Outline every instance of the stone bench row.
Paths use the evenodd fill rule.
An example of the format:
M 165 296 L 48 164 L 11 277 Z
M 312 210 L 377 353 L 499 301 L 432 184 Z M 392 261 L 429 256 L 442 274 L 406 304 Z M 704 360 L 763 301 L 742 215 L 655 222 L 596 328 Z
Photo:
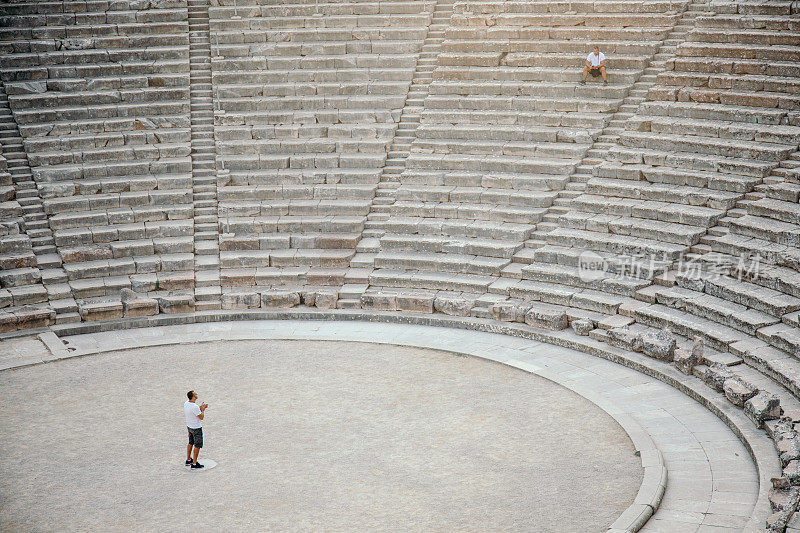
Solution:
M 215 139 L 221 144 L 226 142 L 237 141 L 274 139 L 326 139 L 332 141 L 339 139 L 376 139 L 389 140 L 393 137 L 396 126 L 390 123 L 379 124 L 354 122 L 356 123 L 322 124 L 290 124 L 240 125 L 231 126 L 215 125 L 214 130 Z
M 421 40 L 357 40 L 338 42 L 340 41 L 319 41 L 308 43 L 276 42 L 216 45 L 213 50 L 215 56 L 222 56 L 228 59 L 239 57 L 247 57 L 259 55 L 275 58 L 294 59 L 312 56 L 369 55 L 392 55 L 413 54 L 419 51 Z
M 97 278 L 131 276 L 138 274 L 149 274 L 161 272 L 190 272 L 193 277 L 195 255 L 189 251 L 181 253 L 157 253 L 147 256 L 125 257 L 110 259 L 96 259 L 79 262 L 65 262 L 63 267 L 69 281 Z M 88 257 L 93 257 L 97 255 L 88 251 L 89 246 L 81 249 L 68 250 L 71 255 L 76 256 L 82 251 Z M 101 248 L 96 245 L 92 248 Z
M 323 28 L 327 29 L 356 28 L 398 27 L 421 28 L 427 27 L 430 20 L 430 14 L 394 14 L 390 15 L 367 15 L 363 16 L 345 15 L 331 15 L 316 17 L 311 16 L 281 17 L 253 17 L 237 19 L 218 18 L 214 16 L 210 22 L 212 32 L 223 31 L 272 31 Z
M 436 2 L 428 1 L 401 1 L 347 2 L 331 3 L 327 2 L 284 4 L 271 5 L 267 4 L 255 5 L 247 4 L 232 6 L 210 6 L 209 15 L 215 19 L 229 19 L 234 16 L 239 16 L 244 18 L 263 17 L 279 18 L 298 17 L 312 17 L 316 15 L 333 16 L 355 15 L 361 17 L 385 15 L 419 14 L 424 11 L 430 12 Z
M 480 1 L 470 1 L 466 3 L 455 3 L 454 12 L 458 14 L 498 14 L 521 13 L 568 13 L 575 12 L 579 13 L 590 12 L 611 13 L 615 12 L 634 13 L 654 13 L 677 12 L 682 11 L 689 2 L 671 0 L 649 2 L 645 5 L 631 0 L 582 0 L 571 1 L 539 2 L 520 2 Z
M 701 137 L 736 140 L 744 142 L 795 146 L 800 144 L 800 127 L 784 125 L 766 125 L 691 118 L 679 118 L 648 115 L 634 117 L 628 121 L 630 130 L 673 135 L 681 134 Z
M 39 67 L 43 65 L 73 65 L 90 64 L 101 65 L 107 63 L 135 62 L 134 61 L 144 62 L 162 60 L 188 60 L 189 54 L 188 47 L 184 44 L 180 46 L 152 46 L 144 48 L 98 49 L 64 50 L 60 51 L 5 55 L 0 57 L 0 68 Z
M 680 15 L 673 13 L 627 13 L 587 12 L 572 14 L 563 13 L 549 14 L 524 14 L 504 13 L 493 15 L 473 15 L 455 14 L 451 17 L 450 24 L 455 27 L 469 26 L 530 27 L 560 27 L 579 26 L 595 28 L 615 28 L 636 27 L 640 28 L 657 27 L 673 27 Z
M 24 139 L 25 151 L 38 153 L 61 151 L 75 151 L 94 150 L 102 148 L 109 148 L 155 146 L 160 144 L 177 145 L 184 143 L 188 146 L 191 139 L 189 128 L 155 128 L 150 130 L 107 131 L 90 134 L 63 134 L 43 136 L 35 136 Z
M 444 95 L 466 95 L 473 96 L 488 95 L 507 96 L 512 95 L 525 98 L 561 98 L 573 96 L 577 99 L 588 101 L 607 99 L 623 99 L 626 93 L 625 88 L 621 87 L 582 86 L 575 84 L 573 77 L 572 83 L 527 83 L 508 80 L 499 81 L 477 80 L 448 80 L 437 77 L 431 84 L 429 90 L 431 95 L 439 96 Z
M 117 194 L 129 192 L 168 190 L 191 189 L 192 185 L 191 175 L 185 174 L 179 174 L 171 175 L 167 174 L 156 176 L 146 176 L 102 179 L 98 180 L 86 180 L 51 182 L 44 182 L 37 184 L 40 197 L 46 199 L 61 197 L 68 197 L 76 195 Z
M 800 60 L 800 46 L 748 43 L 721 43 L 689 41 L 677 45 L 677 57 L 711 57 L 745 59 L 754 59 L 770 61 L 786 61 L 790 62 Z
M 305 139 L 256 139 L 219 142 L 216 146 L 217 156 L 224 157 L 231 155 L 262 154 L 294 154 L 299 155 L 305 153 L 322 155 L 335 153 L 343 156 L 349 153 L 381 153 L 385 154 L 391 139 L 347 139 L 307 138 Z
M 85 163 L 78 165 L 63 164 L 38 167 L 31 168 L 37 182 L 47 182 L 77 180 L 95 180 L 103 178 L 127 176 L 131 177 L 186 173 L 191 171 L 191 163 L 188 157 L 166 157 L 162 159 L 141 160 L 137 161 L 133 158 L 127 160 L 114 162 L 104 162 L 95 164 Z
M 90 37 L 67 39 L 58 39 L 54 38 L 44 39 L 18 39 L 11 41 L 0 40 L 0 51 L 10 54 L 29 54 L 58 53 L 69 55 L 76 53 L 76 50 L 115 50 L 135 50 L 155 47 L 167 49 L 185 47 L 190 43 L 184 28 L 176 28 L 167 33 L 134 34 L 110 35 L 94 35 Z
M 523 193 L 527 191 L 561 191 L 568 181 L 569 176 L 565 175 L 486 171 L 453 171 L 445 169 L 437 170 L 405 169 L 402 175 L 402 186 L 414 188 L 434 186 L 463 187 L 500 190 L 504 189 L 516 191 Z
M 426 217 L 427 226 L 418 228 L 429 233 L 417 233 L 417 225 L 409 222 L 415 219 L 409 215 L 399 215 L 390 220 L 394 221 L 377 243 L 373 252 L 384 251 L 389 252 L 394 251 L 427 253 L 464 254 L 486 257 L 511 258 L 523 247 L 520 230 L 526 235 L 536 219 L 525 222 L 519 222 L 508 225 L 500 221 L 481 221 L 476 218 L 462 220 L 459 234 L 448 235 L 437 229 L 435 224 L 444 225 L 446 221 Z M 499 235 L 490 233 L 496 228 L 509 228 Z M 472 231 L 466 235 L 465 229 L 472 225 Z M 477 223 L 484 224 L 482 228 L 474 225 Z M 513 230 L 510 235 L 508 230 Z
M 224 29 L 213 27 L 212 51 L 216 54 L 216 50 L 227 45 L 254 43 L 282 43 L 285 47 L 292 43 L 299 44 L 306 43 L 315 43 L 331 41 L 339 43 L 363 41 L 367 42 L 378 41 L 423 41 L 427 34 L 427 26 L 415 27 L 402 27 L 396 28 L 383 26 L 375 27 L 360 26 L 355 28 L 296 28 L 276 30 L 251 30 L 246 28 Z
M 706 73 L 684 72 L 671 71 L 659 74 L 657 82 L 661 85 L 670 85 L 696 87 L 708 87 L 712 89 L 727 89 L 738 91 L 756 92 L 761 91 L 775 93 L 800 94 L 800 78 L 751 75 L 741 75 Z
M 395 128 L 401 110 L 396 108 L 390 109 L 349 109 L 328 108 L 307 110 L 303 109 L 291 110 L 276 109 L 272 110 L 252 110 L 240 112 L 227 111 L 215 118 L 216 125 L 227 126 L 272 126 L 284 124 L 290 127 L 305 125 L 317 125 L 322 124 L 329 125 L 358 123 L 370 126 L 388 124 Z
M 776 108 L 795 112 L 800 111 L 800 102 L 794 94 L 767 92 L 732 91 L 734 90 L 687 87 L 655 86 L 648 91 L 648 98 L 654 100 L 683 102 L 718 103 L 726 106 L 759 107 L 770 109 Z
M 297 69 L 322 70 L 326 69 L 407 68 L 412 69 L 416 67 L 417 54 L 395 54 L 391 53 L 375 54 L 358 54 L 314 56 L 298 56 L 286 57 L 276 56 L 218 57 L 212 56 L 212 67 L 213 71 L 292 70 Z
M 800 113 L 783 109 L 756 107 L 749 107 L 742 105 L 731 105 L 707 102 L 673 101 L 646 101 L 641 103 L 637 114 L 642 116 L 653 115 L 683 119 L 695 119 L 713 121 L 735 122 L 742 125 L 747 124 L 776 125 L 800 125 Z
M 706 227 L 646 218 L 602 213 L 571 211 L 559 217 L 560 227 L 578 229 L 627 236 L 665 243 L 681 244 L 688 247 L 697 244 L 706 231 Z
M 99 11 L 125 11 L 129 9 L 135 9 L 136 3 L 130 0 L 125 0 L 113 2 L 106 0 L 61 0 L 59 1 L 21 1 L 10 4 L 3 5 L 0 11 L 3 15 L 44 14 L 81 13 Z M 186 6 L 186 0 L 165 0 L 158 3 L 158 8 L 163 9 L 171 8 L 176 9 Z
M 428 154 L 443 154 L 454 155 L 458 154 L 504 156 L 550 159 L 569 159 L 576 164 L 582 157 L 588 146 L 574 143 L 540 142 L 542 143 L 530 142 L 477 140 L 427 138 L 423 137 L 414 141 L 413 150 Z
M 55 231 L 66 229 L 82 228 L 94 226 L 110 226 L 163 221 L 185 221 L 191 219 L 194 214 L 193 204 L 175 205 L 145 206 L 131 208 L 125 208 L 91 211 L 66 212 L 53 215 L 49 217 L 49 226 Z
M 305 97 L 318 96 L 339 96 L 394 95 L 407 91 L 409 79 L 393 81 L 372 80 L 366 81 L 319 82 L 315 84 L 295 82 L 281 82 L 255 83 L 245 75 L 241 75 L 241 83 L 227 84 L 218 87 L 216 97 L 223 100 L 233 98 L 257 98 L 278 96 L 283 97 L 301 96 Z
M 249 233 L 220 234 L 219 241 L 219 252 L 248 251 L 270 251 L 274 252 L 287 249 L 322 249 L 355 250 L 361 235 L 357 232 L 345 233 L 326 233 L 322 232 L 300 233 L 287 233 L 280 232 L 276 233 L 253 234 Z M 235 255 L 227 255 L 227 259 L 232 259 Z
M 793 17 L 754 14 L 752 15 L 725 15 L 720 14 L 713 16 L 701 16 L 697 17 L 695 23 L 697 28 L 746 29 L 766 30 L 775 31 L 791 31 L 795 32 L 800 30 L 800 21 Z
M 772 162 L 776 164 L 784 159 L 796 149 L 796 144 L 780 144 L 773 138 L 771 142 L 748 141 L 722 137 L 679 134 L 680 130 L 675 130 L 668 127 L 659 127 L 657 122 L 654 130 L 651 123 L 651 131 L 625 131 L 620 136 L 620 142 L 623 146 L 668 152 L 689 152 L 706 155 L 712 155 L 720 158 L 750 159 L 757 161 Z
M 476 220 L 495 222 L 508 222 L 522 224 L 533 224 L 538 223 L 546 212 L 545 207 L 531 207 L 523 205 L 509 205 L 505 203 L 473 203 L 455 202 L 419 201 L 415 196 L 408 200 L 396 200 L 389 208 L 389 215 L 397 217 L 415 217 L 449 219 Z M 398 190 L 399 195 L 403 195 L 405 190 Z
M 257 267 L 310 267 L 343 268 L 349 267 L 351 259 L 356 252 L 351 249 L 322 249 L 291 248 L 287 249 L 220 251 L 220 278 L 222 282 L 225 275 L 234 276 L 236 270 L 245 269 L 251 269 L 254 273 Z M 241 283 L 232 283 L 236 285 Z
M 186 8 L 166 8 L 164 9 L 130 10 L 124 11 L 100 11 L 80 13 L 39 13 L 35 14 L 15 13 L 11 15 L 0 15 L 0 27 L 42 27 L 50 25 L 59 26 L 85 25 L 89 26 L 104 25 L 130 24 L 145 25 L 150 23 L 175 22 L 186 20 Z
M 124 37 L 151 34 L 159 35 L 168 34 L 186 35 L 188 27 L 185 18 L 180 20 L 159 22 L 110 24 L 62 24 L 42 26 L 38 25 L 32 26 L 0 27 L 0 41 L 33 40 L 58 40 L 63 42 L 62 46 L 79 48 L 87 42 L 83 39 L 90 39 L 107 37 L 111 38 L 119 36 Z
M 446 38 L 451 41 L 466 40 L 487 40 L 508 42 L 521 41 L 573 41 L 590 45 L 597 39 L 601 43 L 607 42 L 646 43 L 657 42 L 663 39 L 669 31 L 670 27 L 644 25 L 640 27 L 600 27 L 570 26 L 558 25 L 549 27 L 545 26 L 496 26 L 476 25 L 474 26 L 448 26 L 445 31 Z
M 592 183 L 591 188 L 587 187 L 587 193 L 572 199 L 571 204 L 575 209 L 583 214 L 590 213 L 629 217 L 676 224 L 685 224 L 691 227 L 696 226 L 705 228 L 715 225 L 724 214 L 723 210 L 702 206 L 658 200 L 645 200 L 637 198 L 623 198 L 603 195 L 596 193 L 604 191 L 603 183 L 598 180 Z
M 35 81 L 68 79 L 103 78 L 111 76 L 154 76 L 153 86 L 159 86 L 158 77 L 167 74 L 188 74 L 190 66 L 188 61 L 184 59 L 175 60 L 159 60 L 153 61 L 123 60 L 113 63 L 93 64 L 43 65 L 26 66 L 0 69 L 0 79 L 11 82 L 22 81 Z
M 436 139 L 458 139 L 466 141 L 514 142 L 580 144 L 590 144 L 594 141 L 589 130 L 582 128 L 574 128 L 538 126 L 528 124 L 524 125 L 509 125 L 481 122 L 455 121 L 455 117 L 451 117 L 451 123 L 443 124 L 441 122 L 431 123 L 430 115 L 426 112 L 423 118 L 424 122 L 418 127 L 416 133 L 417 139 L 431 140 Z M 441 119 L 448 116 L 438 112 L 436 118 Z
M 633 56 L 650 56 L 658 50 L 660 44 L 659 40 L 627 40 L 622 37 L 600 35 L 594 40 L 567 39 L 551 38 L 546 35 L 539 39 L 471 39 L 465 36 L 454 35 L 449 37 L 441 45 L 442 52 L 449 53 L 469 52 L 476 53 L 501 53 L 582 54 L 583 58 L 593 44 L 599 45 L 609 57 L 609 64 L 612 60 L 618 67 L 618 57 Z
M 431 94 L 426 98 L 425 105 L 426 109 L 439 110 L 444 109 L 478 111 L 486 110 L 531 112 L 531 110 L 558 112 L 597 113 L 615 113 L 623 99 L 589 99 L 579 100 L 573 97 L 557 98 L 543 97 L 539 98 L 522 96 L 518 97 L 512 97 L 504 95 L 441 95 Z
M 690 169 L 699 171 L 743 176 L 759 178 L 765 177 L 776 164 L 775 162 L 764 162 L 733 157 L 727 158 L 709 154 L 695 153 L 691 151 L 682 152 L 668 151 L 651 148 L 632 146 L 617 146 L 609 150 L 607 158 L 610 161 L 616 161 L 627 164 L 642 164 L 663 167 L 669 167 L 677 171 Z M 654 146 L 658 143 L 654 141 Z
M 319 169 L 315 168 L 293 169 L 261 169 L 253 168 L 236 171 L 228 171 L 228 178 L 232 184 L 261 185 L 273 186 L 282 185 L 320 184 L 333 185 L 337 184 L 352 185 L 373 185 L 378 183 L 382 172 L 382 166 L 373 168 L 347 168 Z
M 641 154 L 623 149 L 616 149 L 607 162 L 603 161 L 591 170 L 594 176 L 616 180 L 638 181 L 646 181 L 653 184 L 672 185 L 672 192 L 661 186 L 656 194 L 663 194 L 664 200 L 689 205 L 708 204 L 717 209 L 729 209 L 742 194 L 752 191 L 760 180 L 755 177 L 719 172 L 667 166 L 655 159 L 650 160 L 645 154 L 645 162 L 633 163 L 630 158 Z M 613 181 L 606 184 L 612 188 L 608 190 L 610 195 L 621 193 L 625 198 L 629 195 L 623 192 L 633 187 L 630 194 L 640 194 L 637 189 L 648 184 L 625 183 L 620 181 Z M 603 187 L 603 182 L 589 181 L 589 188 Z M 703 192 L 698 189 L 709 189 Z
M 457 83 L 461 81 L 500 81 L 519 84 L 534 82 L 562 84 L 573 84 L 580 79 L 580 61 L 569 66 L 564 67 L 520 66 L 499 66 L 482 68 L 466 65 L 439 65 L 433 73 L 433 79 Z M 634 83 L 641 74 L 641 68 L 633 69 L 617 69 L 611 70 L 606 74 L 613 86 L 597 87 L 589 86 L 580 88 L 590 94 L 601 96 L 607 91 L 611 94 L 618 93 L 620 88 L 613 85 Z
M 389 110 L 402 108 L 405 101 L 405 94 L 379 95 L 333 95 L 311 96 L 270 96 L 246 98 L 226 98 L 218 100 L 218 104 L 225 112 L 237 113 L 275 111 L 281 111 L 285 112 L 291 110 L 303 111 L 318 110 L 373 110 L 380 109 Z
M 266 154 L 232 155 L 218 156 L 217 160 L 223 167 L 232 171 L 246 171 L 254 169 L 312 169 L 316 168 L 325 169 L 337 168 L 342 169 L 350 168 L 357 169 L 382 168 L 386 157 L 386 153 L 347 153 L 335 154 Z
M 26 109 L 15 109 L 14 115 L 21 128 L 30 125 L 69 121 L 79 123 L 88 121 L 94 123 L 101 120 L 131 117 L 136 117 L 142 120 L 157 120 L 158 115 L 165 115 L 171 118 L 176 115 L 188 117 L 189 111 L 189 101 L 188 99 L 181 101 L 163 101 L 139 102 L 115 105 L 91 105 L 54 109 L 50 108 Z
M 396 68 L 366 67 L 368 68 L 342 68 L 307 70 L 226 70 L 213 72 L 214 84 L 221 88 L 230 86 L 235 87 L 242 84 L 307 83 L 324 84 L 357 83 L 408 82 L 410 78 L 410 67 Z
M 115 163 L 131 161 L 150 160 L 178 161 L 190 156 L 190 144 L 186 142 L 172 143 L 162 142 L 160 143 L 132 145 L 89 149 L 69 148 L 58 150 L 38 151 L 27 147 L 29 164 L 38 167 L 51 167 L 59 165 L 67 166 L 74 165 L 94 165 L 98 163 Z
M 448 52 L 443 52 L 438 55 L 438 64 L 445 66 L 493 67 L 503 66 L 516 67 L 554 67 L 580 69 L 585 63 L 586 54 L 581 52 L 555 52 L 551 53 L 539 52 L 517 52 L 493 51 L 483 52 L 462 49 L 458 51 Z M 608 59 L 608 66 L 623 70 L 642 69 L 649 63 L 649 55 L 626 55 L 618 54 Z
M 218 223 L 221 233 L 248 234 L 295 233 L 299 234 L 306 233 L 355 233 L 363 231 L 364 223 L 364 216 L 319 215 L 315 216 L 277 216 L 257 215 L 242 217 L 227 216 L 221 212 Z
M 607 114 L 596 112 L 572 112 L 517 110 L 456 110 L 444 108 L 430 108 L 426 107 L 421 127 L 431 127 L 456 128 L 467 124 L 477 127 L 487 128 L 486 124 L 491 124 L 495 127 L 502 128 L 513 126 L 528 130 L 537 130 L 541 128 L 558 128 L 561 133 L 560 139 L 569 139 L 574 132 L 575 142 L 582 142 L 585 138 L 581 131 L 585 131 L 590 137 L 599 133 L 603 128 L 608 118 Z
M 796 43 L 800 42 L 800 32 L 784 31 L 776 31 L 752 28 L 742 29 L 727 28 L 723 30 L 722 29 L 702 27 L 695 27 L 686 35 L 686 40 L 692 42 L 717 43 L 729 43 L 741 45 L 746 44 L 755 44 L 763 46 L 772 45 L 779 45 L 796 46 Z
M 184 87 L 189 85 L 189 73 L 152 73 L 150 74 L 128 75 L 114 75 L 89 78 L 67 78 L 18 82 L 8 82 L 3 85 L 7 94 L 14 95 L 19 94 L 53 92 L 76 93 L 96 91 L 110 91 L 132 89 L 143 89 L 153 87 Z
M 10 106 L 14 109 L 36 108 L 41 109 L 66 108 L 79 106 L 84 107 L 98 106 L 103 107 L 111 105 L 122 106 L 129 104 L 157 102 L 184 101 L 189 98 L 189 86 L 180 87 L 149 87 L 145 89 L 103 90 L 75 91 L 49 91 L 41 93 L 27 94 L 13 94 L 9 96 Z
M 464 204 L 484 204 L 527 207 L 548 207 L 556 196 L 552 191 L 524 190 L 494 188 L 445 186 L 410 184 L 402 184 L 396 191 L 396 200 Z
M 406 169 L 441 170 L 475 172 L 479 171 L 509 173 L 540 174 L 569 175 L 576 165 L 577 161 L 549 158 L 530 159 L 520 156 L 508 156 L 477 154 L 428 154 L 411 152 L 406 161 Z
M 236 185 L 218 182 L 218 197 L 219 201 L 239 200 L 336 200 L 354 199 L 359 200 L 371 200 L 375 192 L 375 185 L 311 184 L 298 185 L 294 184 L 256 185 Z
M 220 198 L 218 212 L 220 216 L 239 217 L 258 216 L 262 217 L 277 216 L 325 216 L 329 215 L 352 216 L 361 216 L 366 217 L 370 210 L 372 199 L 364 200 L 347 199 L 341 200 L 263 200 L 235 201 L 225 198 Z

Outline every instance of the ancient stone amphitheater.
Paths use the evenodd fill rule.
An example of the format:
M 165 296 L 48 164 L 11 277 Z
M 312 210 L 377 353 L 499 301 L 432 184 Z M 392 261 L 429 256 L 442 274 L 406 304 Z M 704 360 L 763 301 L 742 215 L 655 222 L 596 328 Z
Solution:
M 799 531 L 800 441 L 792 423 L 800 421 L 800 12 L 797 2 L 768 0 L 62 0 L 0 2 L 0 330 L 4 343 L 39 335 L 54 359 L 93 351 L 63 343 L 66 338 L 112 331 L 233 321 L 359 321 L 480 331 L 565 347 L 623 364 L 677 388 L 721 418 L 745 446 L 758 472 L 758 489 L 739 521 L 721 527 Z M 635 531 L 655 513 L 672 476 L 669 450 L 660 450 L 658 477 L 644 476 L 651 500 L 635 502 L 611 528 Z M 578 84 L 585 57 L 594 43 L 608 56 L 609 82 Z M 6 368 L 39 361 L 23 357 L 0 362 Z M 702 518 L 689 531 L 713 530 Z

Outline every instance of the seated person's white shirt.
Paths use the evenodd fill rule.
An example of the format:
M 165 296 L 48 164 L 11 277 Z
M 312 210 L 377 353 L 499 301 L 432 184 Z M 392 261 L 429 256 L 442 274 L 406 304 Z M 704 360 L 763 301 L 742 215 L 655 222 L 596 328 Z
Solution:
M 601 52 L 599 52 L 599 56 L 594 55 L 594 53 L 590 53 L 587 57 L 586 60 L 590 63 L 591 67 L 596 67 L 600 66 L 601 62 L 606 59 L 605 55 Z

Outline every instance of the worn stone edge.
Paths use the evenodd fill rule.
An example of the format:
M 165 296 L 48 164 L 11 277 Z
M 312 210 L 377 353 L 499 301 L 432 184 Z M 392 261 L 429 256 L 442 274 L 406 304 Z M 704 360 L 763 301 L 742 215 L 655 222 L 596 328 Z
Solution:
M 733 406 L 719 397 L 710 395 L 706 386 L 696 378 L 683 375 L 675 368 L 637 353 L 610 346 L 588 337 L 581 337 L 567 331 L 551 331 L 516 323 L 500 322 L 484 319 L 425 314 L 354 310 L 322 310 L 305 308 L 267 310 L 261 309 L 222 311 L 218 310 L 181 314 L 163 314 L 146 317 L 127 318 L 95 322 L 54 325 L 47 329 L 59 336 L 68 336 L 127 329 L 214 322 L 260 320 L 329 320 L 379 322 L 435 326 L 487 332 L 534 340 L 576 350 L 620 364 L 659 380 L 682 392 L 702 405 L 725 423 L 741 441 L 748 451 L 758 472 L 759 492 L 753 512 L 743 532 L 764 531 L 762 526 L 771 512 L 768 496 L 771 477 L 779 477 L 782 472 L 775 450 L 768 438 L 758 430 Z M 632 507 L 622 514 L 629 513 L 630 524 L 639 528 L 647 521 L 640 521 L 646 510 L 641 507 L 638 515 Z M 83 353 L 67 353 L 67 357 L 96 353 L 88 351 Z M 37 361 L 9 367 L 14 368 L 41 363 Z

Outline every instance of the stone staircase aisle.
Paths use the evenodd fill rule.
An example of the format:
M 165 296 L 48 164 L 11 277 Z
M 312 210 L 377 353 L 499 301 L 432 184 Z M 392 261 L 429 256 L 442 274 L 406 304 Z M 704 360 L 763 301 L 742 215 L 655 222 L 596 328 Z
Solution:
M 43 300 L 37 295 L 33 295 L 27 300 L 33 303 L 50 300 L 50 306 L 57 311 L 56 319 L 58 323 L 80 321 L 80 316 L 59 255 L 56 248 L 53 236 L 43 204 L 31 170 L 18 127 L 11 111 L 4 85 L 0 83 L 0 142 L 3 156 L 7 159 L 8 172 L 11 174 L 16 192 L 16 199 L 21 208 L 25 234 L 29 237 L 33 252 L 36 258 L 37 268 L 31 269 L 29 279 L 25 280 L 25 285 L 33 286 L 41 282 L 47 292 Z
M 539 224 L 533 238 L 526 244 L 530 247 L 537 247 L 543 243 L 543 235 L 557 227 L 559 217 L 568 211 L 571 200 L 584 193 L 587 183 L 593 174 L 593 168 L 602 162 L 608 149 L 616 145 L 623 130 L 625 121 L 635 115 L 639 104 L 645 101 L 649 89 L 655 85 L 658 74 L 665 71 L 667 61 L 676 55 L 678 45 L 685 40 L 688 33 L 694 25 L 695 18 L 706 13 L 708 9 L 707 0 L 700 0 L 689 4 L 677 23 L 663 41 L 659 49 L 641 75 L 632 86 L 617 111 L 615 112 L 573 173 L 565 189 L 561 191 Z
M 430 25 L 418 59 L 417 64 L 393 140 L 389 150 L 362 237 L 362 243 L 357 250 L 368 252 L 377 252 L 378 246 L 377 238 L 383 235 L 382 223 L 389 218 L 389 206 L 395 202 L 395 191 L 400 185 L 399 178 L 405 167 L 405 162 L 410 152 L 412 143 L 416 137 L 416 131 L 420 124 L 425 99 L 428 95 L 430 83 L 433 79 L 433 74 L 445 35 L 445 31 L 453 11 L 454 0 L 438 0 L 434 8 Z
M 196 310 L 220 309 L 219 252 L 217 197 L 216 152 L 214 134 L 214 118 L 208 0 L 188 0 L 190 83 L 191 148 L 194 219 L 195 287 Z

